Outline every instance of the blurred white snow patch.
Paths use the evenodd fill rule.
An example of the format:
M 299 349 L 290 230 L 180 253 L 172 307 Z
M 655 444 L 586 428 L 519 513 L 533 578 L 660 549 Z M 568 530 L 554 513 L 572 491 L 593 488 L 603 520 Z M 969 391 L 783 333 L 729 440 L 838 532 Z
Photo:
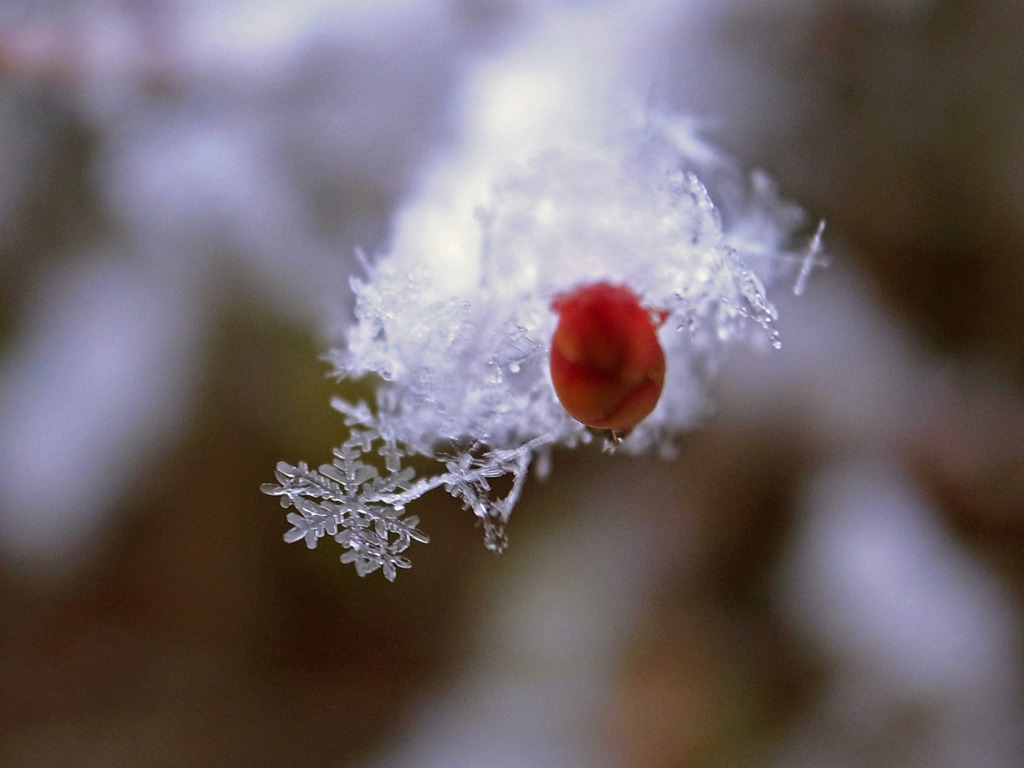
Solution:
M 259 123 L 239 119 L 208 122 L 193 116 L 175 118 L 164 115 L 153 115 L 114 142 L 100 159 L 99 174 L 108 207 L 130 231 L 145 230 L 149 237 L 176 247 L 181 253 L 202 259 L 209 258 L 207 251 L 232 244 L 256 246 L 275 218 L 291 219 L 296 203 L 282 195 L 275 178 L 269 180 L 259 152 L 266 147 Z
M 880 304 L 859 276 L 838 261 L 826 270 L 816 272 L 810 289 L 798 299 L 780 292 L 775 300 L 779 310 L 778 326 L 783 345 L 777 354 L 765 355 L 739 348 L 715 395 L 724 415 L 741 423 L 797 421 L 806 426 L 817 448 L 830 455 L 857 447 L 894 445 L 924 416 L 929 414 L 942 390 L 938 366 Z
M 19 567 L 55 572 L 74 566 L 101 532 L 108 512 L 137 480 L 136 473 L 172 439 L 196 372 L 195 345 L 202 320 L 193 285 L 175 271 L 159 272 L 143 264 L 107 257 L 88 258 L 54 275 L 36 305 L 17 346 L 0 371 L 0 544 L 4 555 Z
M 263 82 L 288 74 L 301 57 L 308 55 L 310 43 L 317 39 L 333 47 L 340 41 L 384 47 L 413 28 L 426 33 L 432 26 L 443 27 L 450 12 L 449 4 L 440 0 L 257 0 L 220 0 L 216 2 L 180 3 L 178 32 L 181 36 L 177 48 L 184 64 L 202 69 L 212 68 L 223 75 L 248 76 Z
M 1019 698 L 1021 637 L 1009 593 L 987 569 L 958 544 L 944 528 L 936 513 L 899 469 L 894 456 L 855 456 L 822 469 L 805 491 L 802 521 L 780 579 L 780 603 L 798 629 L 821 649 L 835 678 L 793 755 L 806 753 L 810 741 L 816 749 L 843 750 L 844 737 L 861 746 L 874 742 L 907 757 L 894 763 L 906 766 L 1019 766 L 1023 712 Z M 861 765 L 836 758 L 818 764 Z M 805 763 L 796 757 L 785 765 Z
M 1006 595 L 994 577 L 945 531 L 936 513 L 885 456 L 878 461 L 858 460 L 828 468 L 813 483 L 806 496 L 806 525 L 799 534 L 786 591 L 794 616 L 840 656 L 861 661 L 867 667 L 885 670 L 896 687 L 925 694 L 961 690 L 1000 679 L 1007 668 L 1007 651 L 1013 649 L 1017 631 Z
M 164 261 L 173 252 L 176 265 L 165 267 L 186 273 L 203 269 L 227 255 L 274 300 L 274 304 L 306 322 L 319 320 L 334 301 L 350 264 L 333 241 L 317 236 L 299 180 L 266 155 L 276 149 L 272 126 L 241 112 L 209 119 L 196 116 L 155 114 L 132 121 L 130 129 L 115 137 L 99 156 L 95 172 L 108 211 L 130 232 L 140 233 L 134 257 Z
M 602 141 L 615 137 L 629 117 L 618 113 L 625 93 L 632 100 L 647 89 L 655 73 L 636 65 L 636 43 L 646 37 L 663 16 L 662 2 L 573 4 L 572 8 L 549 4 L 534 20 L 533 33 L 510 51 L 482 62 L 466 86 L 463 96 L 464 135 L 466 140 L 462 155 L 475 156 L 480 163 L 485 156 L 505 162 L 525 159 L 541 148 Z

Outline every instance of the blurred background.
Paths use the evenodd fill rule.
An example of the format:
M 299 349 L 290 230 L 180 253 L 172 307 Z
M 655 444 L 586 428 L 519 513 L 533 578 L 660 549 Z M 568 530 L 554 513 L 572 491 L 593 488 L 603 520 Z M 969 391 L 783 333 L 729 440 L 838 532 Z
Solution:
M 509 553 L 490 555 L 471 516 L 443 493 L 424 498 L 415 511 L 432 538 L 393 585 L 338 564 L 336 549 L 284 545 L 284 511 L 258 491 L 278 460 L 325 462 L 345 429 L 328 400 L 344 389 L 320 359 L 348 319 L 356 247 L 371 253 L 386 246 L 390 218 L 430 154 L 458 144 L 460 86 L 473 68 L 541 32 L 552 15 L 610 13 L 617 3 L 580 0 L 5 0 L 0 13 L 0 766 L 590 766 L 664 768 L 692 766 L 1020 766 L 1024 760 L 1024 320 L 1024 6 L 1014 0 L 696 0 L 644 4 L 659 22 L 634 54 L 660 73 L 651 98 L 701 120 L 710 138 L 747 166 L 767 169 L 785 195 L 825 221 L 829 262 L 799 299 L 776 287 L 783 347 L 772 354 L 736 351 L 715 387 L 715 413 L 668 459 L 601 455 L 598 450 L 555 453 L 551 478 L 531 482 L 513 518 Z

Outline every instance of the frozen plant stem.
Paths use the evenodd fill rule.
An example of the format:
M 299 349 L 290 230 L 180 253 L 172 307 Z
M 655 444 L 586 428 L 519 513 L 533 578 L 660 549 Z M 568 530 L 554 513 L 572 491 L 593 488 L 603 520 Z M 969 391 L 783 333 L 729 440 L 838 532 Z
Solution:
M 280 461 L 275 472 L 279 485 L 264 484 L 263 492 L 280 497 L 283 506 L 297 509 L 286 517 L 294 527 L 283 536 L 288 543 L 303 540 L 314 549 L 319 539 L 328 534 L 348 550 L 340 560 L 353 563 L 361 576 L 381 568 L 388 581 L 394 580 L 398 568 L 410 568 L 410 561 L 401 555 L 414 540 L 427 544 L 429 537 L 415 527 L 420 523 L 416 516 L 404 516 L 405 504 L 441 486 L 483 521 L 486 547 L 498 553 L 506 549 L 505 523 L 520 494 L 535 448 L 554 442 L 540 437 L 514 449 L 484 452 L 479 458 L 466 451 L 445 463 L 446 473 L 415 479 L 412 468 L 402 469 L 396 444 L 380 444 L 380 453 L 388 459 L 387 475 L 381 476 L 376 468 L 360 461 L 376 439 L 368 432 L 353 429 L 353 436 L 334 452 L 335 460 L 312 471 L 304 462 L 295 467 Z M 503 498 L 491 499 L 488 479 L 513 474 L 512 488 Z M 344 411 L 346 403 L 338 400 L 335 406 Z
M 807 248 L 794 248 L 794 233 L 804 222 L 800 210 L 780 200 L 763 173 L 747 178 L 677 119 L 649 112 L 612 141 L 547 147 L 502 166 L 486 165 L 490 192 L 481 206 L 474 195 L 480 169 L 446 168 L 399 217 L 391 252 L 366 263 L 367 277 L 352 279 L 357 314 L 344 348 L 331 354 L 338 378 L 378 378 L 376 404 L 333 400 L 351 432 L 330 463 L 316 469 L 280 463 L 276 482 L 262 488 L 291 508 L 286 542 L 304 540 L 310 548 L 329 535 L 346 549 L 342 557 L 364 575 L 380 569 L 389 581 L 410 564 L 404 553 L 413 541 L 427 542 L 416 517 L 406 515 L 406 504 L 441 486 L 483 522 L 486 547 L 499 553 L 507 547 L 506 526 L 534 456 L 546 458 L 553 447 L 591 443 L 594 433 L 569 415 L 554 392 L 550 363 L 558 298 L 587 285 L 622 286 L 655 321 L 648 325 L 665 355 L 664 390 L 639 425 L 612 436 L 625 452 L 672 454 L 672 438 L 707 412 L 705 388 L 730 344 L 743 338 L 777 348 L 776 312 L 765 287 L 789 274 L 801 291 L 821 249 L 820 227 Z M 404 461 L 417 455 L 439 463 L 438 472 L 419 477 Z M 511 475 L 511 488 L 502 496 L 489 481 Z

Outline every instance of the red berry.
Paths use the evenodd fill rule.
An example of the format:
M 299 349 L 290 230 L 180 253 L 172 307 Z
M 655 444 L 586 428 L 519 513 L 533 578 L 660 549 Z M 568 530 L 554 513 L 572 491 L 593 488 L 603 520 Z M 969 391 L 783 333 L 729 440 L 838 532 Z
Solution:
M 638 297 L 628 288 L 601 282 L 577 288 L 555 298 L 551 308 L 561 316 L 553 338 L 550 361 L 553 387 L 562 405 L 572 417 L 588 426 L 622 435 L 628 432 L 649 415 L 658 402 L 663 388 L 666 363 L 656 332 L 665 319 L 664 313 L 653 313 L 641 306 Z

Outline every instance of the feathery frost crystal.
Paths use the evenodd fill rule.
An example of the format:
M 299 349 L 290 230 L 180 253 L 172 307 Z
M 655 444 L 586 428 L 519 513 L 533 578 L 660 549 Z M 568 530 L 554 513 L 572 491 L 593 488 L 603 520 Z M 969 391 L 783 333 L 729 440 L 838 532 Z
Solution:
M 799 271 L 798 290 L 817 257 L 821 234 L 797 250 L 793 232 L 804 223 L 801 210 L 779 200 L 771 183 L 759 173 L 748 178 L 671 117 L 647 115 L 643 122 L 615 140 L 589 146 L 555 147 L 497 171 L 479 199 L 466 192 L 463 211 L 450 198 L 422 203 L 429 211 L 407 210 L 391 253 L 366 263 L 366 278 L 353 278 L 357 322 L 349 331 L 346 347 L 331 354 L 339 378 L 375 377 L 379 383 L 374 404 L 333 400 L 351 432 L 330 463 L 316 469 L 279 463 L 276 484 L 262 488 L 292 509 L 286 541 L 304 540 L 311 549 L 327 534 L 348 550 L 340 557 L 364 575 L 380 569 L 389 580 L 410 563 L 403 554 L 413 541 L 427 542 L 406 504 L 440 486 L 482 520 L 487 548 L 501 552 L 506 546 L 505 528 L 533 460 L 546 469 L 551 448 L 591 442 L 595 434 L 565 411 L 555 394 L 549 368 L 551 341 L 558 321 L 552 299 L 579 286 L 601 282 L 628 287 L 646 308 L 666 318 L 657 332 L 667 363 L 664 391 L 654 410 L 621 442 L 621 451 L 671 454 L 673 435 L 691 424 L 707 410 L 704 388 L 730 342 L 749 337 L 778 347 L 774 310 L 764 286 Z M 437 461 L 437 471 L 420 477 L 404 461 L 417 455 Z M 501 495 L 492 490 L 490 480 L 511 475 L 511 487 Z M 446 210 L 452 221 L 450 234 L 429 225 Z M 416 248 L 418 227 L 423 234 L 422 248 Z

